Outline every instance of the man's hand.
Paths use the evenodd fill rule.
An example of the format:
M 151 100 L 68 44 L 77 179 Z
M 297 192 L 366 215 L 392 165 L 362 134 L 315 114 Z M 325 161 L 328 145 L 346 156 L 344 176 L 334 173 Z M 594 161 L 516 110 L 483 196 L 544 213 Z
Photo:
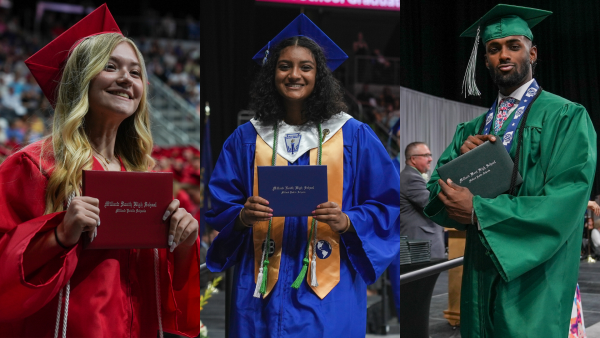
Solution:
M 458 186 L 449 179 L 448 180 L 448 184 L 439 178 L 438 182 L 442 190 L 438 195 L 439 199 L 443 202 L 450 218 L 462 224 L 471 224 L 471 217 L 473 205 L 472 204 L 473 195 L 468 188 Z
M 470 135 L 464 142 L 460 149 L 461 153 L 461 155 L 464 154 L 480 145 L 489 140 L 489 141 L 494 142 L 496 141 L 496 137 L 492 135 Z

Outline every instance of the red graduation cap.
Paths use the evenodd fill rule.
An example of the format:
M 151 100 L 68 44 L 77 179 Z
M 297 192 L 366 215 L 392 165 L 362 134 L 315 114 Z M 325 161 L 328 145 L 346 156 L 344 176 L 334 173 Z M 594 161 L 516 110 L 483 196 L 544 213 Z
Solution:
M 30 57 L 25 62 L 34 77 L 52 106 L 54 108 L 56 104 L 56 89 L 60 81 L 62 69 L 72 49 L 76 47 L 78 42 L 84 38 L 95 35 L 106 33 L 117 33 L 122 34 L 106 4 L 103 4 Z

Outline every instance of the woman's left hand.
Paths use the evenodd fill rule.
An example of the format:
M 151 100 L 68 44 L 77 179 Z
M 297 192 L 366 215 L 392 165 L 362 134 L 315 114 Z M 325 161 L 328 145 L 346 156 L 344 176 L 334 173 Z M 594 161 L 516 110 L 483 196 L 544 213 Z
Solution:
M 169 205 L 163 217 L 163 221 L 169 220 L 170 227 L 169 230 L 168 244 L 170 245 L 170 251 L 173 252 L 174 248 L 182 246 L 188 248 L 192 247 L 198 237 L 199 227 L 198 221 L 189 213 L 184 208 L 179 208 L 180 202 L 175 198 Z
M 347 219 L 345 215 L 341 210 L 340 206 L 334 202 L 326 202 L 318 205 L 316 210 L 312 212 L 313 216 L 317 221 L 325 223 L 329 225 L 333 231 L 339 232 L 343 231 L 347 229 L 348 225 Z

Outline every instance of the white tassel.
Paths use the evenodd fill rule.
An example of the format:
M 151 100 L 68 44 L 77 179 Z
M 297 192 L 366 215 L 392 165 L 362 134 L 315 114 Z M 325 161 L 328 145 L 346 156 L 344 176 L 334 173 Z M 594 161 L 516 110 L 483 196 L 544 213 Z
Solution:
M 262 282 L 263 277 L 263 273 L 262 260 L 261 262 L 261 268 L 259 269 L 259 273 L 257 277 L 257 281 L 253 297 L 256 298 L 261 298 L 260 289 Z
M 311 262 L 311 286 L 315 287 L 319 286 L 316 275 L 316 256 L 315 258 L 313 254 L 313 258 Z
M 462 87 L 462 92 L 464 92 L 466 97 L 467 95 L 476 96 L 480 96 L 481 94 L 478 89 L 476 85 L 475 78 L 476 68 L 477 54 L 477 50 L 480 37 L 480 27 L 478 27 L 477 32 L 475 39 L 475 43 L 472 51 L 463 80 Z
M 154 250 L 154 266 L 155 288 L 156 298 L 157 314 L 159 329 L 159 337 L 162 338 L 164 337 L 163 334 L 161 310 L 161 296 L 160 287 L 159 264 L 159 255 L 158 250 L 156 247 Z
M 317 240 L 317 236 L 318 222 L 316 222 L 314 230 L 313 245 L 313 253 L 311 263 L 311 286 L 315 287 L 319 286 L 317 279 L 316 272 L 316 261 L 317 257 L 316 253 L 317 247 L 316 248 Z
M 268 244 L 265 237 L 265 242 L 263 246 L 261 258 L 260 263 L 259 273 L 257 277 L 257 280 L 254 293 L 253 296 L 255 298 L 261 298 L 260 289 L 262 284 L 264 267 L 264 262 L 266 249 L 268 245 Z

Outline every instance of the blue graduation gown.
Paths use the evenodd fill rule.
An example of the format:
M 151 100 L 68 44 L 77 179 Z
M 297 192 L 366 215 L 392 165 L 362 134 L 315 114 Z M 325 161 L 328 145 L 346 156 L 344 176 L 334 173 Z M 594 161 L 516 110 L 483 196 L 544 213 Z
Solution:
M 389 267 L 388 274 L 389 274 L 390 282 L 392 287 L 394 300 L 396 308 L 396 313 L 398 317 L 398 321 L 400 321 L 400 253 L 398 253 L 397 257 L 393 260 Z M 392 159 L 395 169 L 399 176 L 400 173 L 400 164 L 399 157 Z
M 253 185 L 255 146 L 257 134 L 251 122 L 240 126 L 226 141 L 208 186 L 212 197 L 212 209 L 206 215 L 206 222 L 220 232 L 207 253 L 207 267 L 215 273 L 236 265 L 233 283 L 230 336 L 263 338 L 270 337 L 364 337 L 366 330 L 366 285 L 374 282 L 399 253 L 399 177 L 392 162 L 378 138 L 368 126 L 351 118 L 342 126 L 344 147 L 344 179 L 342 211 L 348 215 L 357 232 L 341 234 L 340 257 L 340 281 L 322 301 L 310 288 L 305 279 L 298 290 L 292 289 L 291 285 L 300 272 L 307 243 L 307 217 L 286 217 L 279 279 L 272 291 L 265 299 L 253 298 L 255 286 L 253 237 L 251 228 L 238 232 L 234 230 L 234 224 L 247 198 L 252 195 Z M 295 162 L 288 165 L 309 165 L 308 151 Z

